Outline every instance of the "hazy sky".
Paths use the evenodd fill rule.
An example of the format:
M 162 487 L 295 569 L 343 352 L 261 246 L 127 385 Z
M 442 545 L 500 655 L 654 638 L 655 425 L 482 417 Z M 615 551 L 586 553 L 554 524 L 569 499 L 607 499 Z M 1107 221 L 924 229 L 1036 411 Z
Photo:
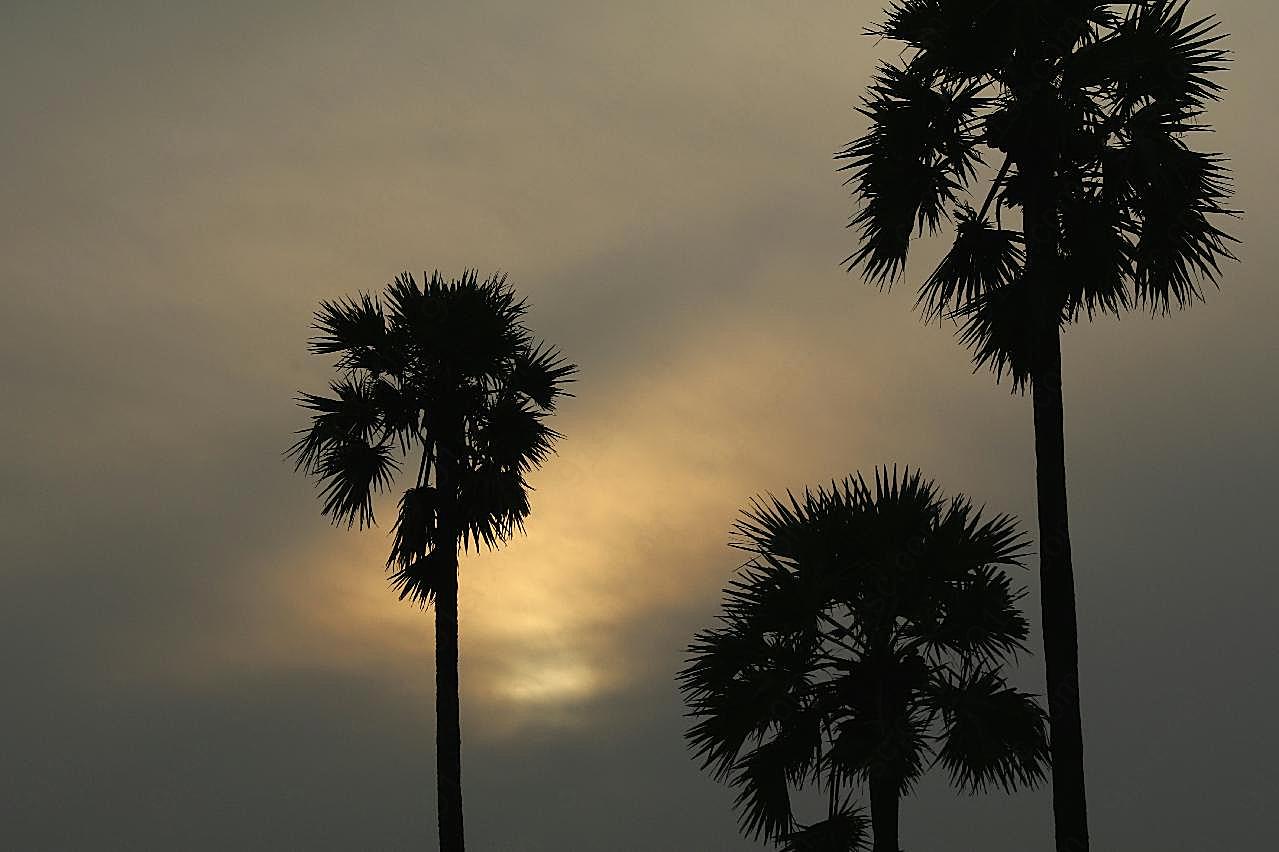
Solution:
M 0 847 L 26 850 L 431 849 L 434 845 L 432 618 L 396 601 L 383 578 L 387 533 L 333 531 L 280 454 L 303 421 L 292 394 L 324 385 L 328 364 L 304 353 L 311 314 L 318 300 L 381 286 L 400 270 L 505 269 L 534 306 L 529 322 L 582 366 L 581 382 L 555 425 L 569 437 L 539 476 L 527 538 L 462 563 L 462 657 L 465 799 L 474 850 L 742 850 L 728 791 L 706 778 L 684 752 L 682 706 L 672 678 L 691 633 L 710 622 L 739 557 L 724 546 L 735 512 L 754 493 L 815 483 L 883 463 L 908 463 L 993 509 L 1034 520 L 1030 403 L 972 369 L 948 330 L 917 323 L 908 286 L 884 295 L 842 271 L 851 206 L 830 155 L 863 128 L 853 108 L 882 49 L 860 35 L 879 2 L 682 2 L 72 3 L 7 1 L 0 19 L 2 226 L 0 513 Z M 1227 100 L 1211 113 L 1238 175 L 1241 257 L 1206 304 L 1163 319 L 1139 315 L 1070 330 L 1065 342 L 1068 458 L 1077 569 L 1090 810 L 1098 850 L 1256 849 L 1277 831 L 1275 483 L 1279 479 L 1276 296 L 1275 13 L 1263 2 L 1195 3 L 1224 17 L 1237 58 Z M 903 809 L 903 842 L 909 850 L 1048 850 L 1051 832 L 1047 793 L 959 798 L 935 777 Z M 1042 690 L 1034 658 L 1019 677 Z M 926 248 L 909 271 L 928 271 Z

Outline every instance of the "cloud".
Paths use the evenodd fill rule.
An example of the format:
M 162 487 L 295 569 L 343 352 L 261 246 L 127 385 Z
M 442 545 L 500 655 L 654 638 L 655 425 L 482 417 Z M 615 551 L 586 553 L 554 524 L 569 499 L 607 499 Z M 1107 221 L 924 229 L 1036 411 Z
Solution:
M 686 723 L 672 677 L 689 636 L 712 618 L 738 556 L 724 546 L 735 512 L 753 494 L 803 487 L 882 463 L 919 464 L 945 488 L 1034 522 L 1029 402 L 973 371 L 948 329 L 919 327 L 908 287 L 880 294 L 838 269 L 853 239 L 830 153 L 860 130 L 852 109 L 876 53 L 858 34 L 873 9 L 844 5 L 388 3 L 367 10 L 336 4 L 15 6 L 1 94 L 22 125 L 0 142 L 11 201 L 0 214 L 0 266 L 8 286 L 0 333 L 6 376 L 0 476 L 0 667 L 7 679 L 0 820 L 21 848 L 416 848 L 432 832 L 432 618 L 394 600 L 383 575 L 385 529 L 358 534 L 325 527 L 310 489 L 279 457 L 301 419 L 290 394 L 326 381 L 328 365 L 303 353 L 308 321 L 318 299 L 380 286 L 402 268 L 505 268 L 533 303 L 532 325 L 584 367 L 577 396 L 558 417 L 563 450 L 537 477 L 529 536 L 463 562 L 463 663 L 468 817 L 477 849 L 740 849 L 728 792 L 697 771 L 679 737 Z M 1272 137 L 1263 36 L 1273 17 L 1254 4 L 1222 3 L 1241 60 L 1221 110 L 1220 147 L 1238 155 L 1246 257 L 1204 306 L 1155 322 L 1139 317 L 1074 329 L 1066 337 L 1068 435 L 1094 818 L 1099 846 L 1238 845 L 1262 831 L 1275 743 L 1263 711 L 1274 703 L 1263 654 L 1274 645 L 1266 485 L 1278 472 L 1271 254 L 1263 229 L 1276 192 L 1274 169 L 1255 139 Z M 933 779 L 904 811 L 909 845 L 1024 849 L 1050 825 L 1046 795 L 957 799 Z M 927 243 L 910 268 L 923 271 L 939 246 Z M 1041 680 L 1034 658 L 1021 672 L 1030 686 Z

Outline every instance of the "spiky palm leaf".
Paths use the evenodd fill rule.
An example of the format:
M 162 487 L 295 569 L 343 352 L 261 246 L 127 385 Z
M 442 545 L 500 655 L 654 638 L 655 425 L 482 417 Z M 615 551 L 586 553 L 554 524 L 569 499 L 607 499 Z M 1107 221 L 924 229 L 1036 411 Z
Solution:
M 917 304 L 930 317 L 954 314 L 985 294 L 1011 284 L 1021 276 L 1024 260 L 1024 238 L 1019 232 L 994 226 L 965 205 L 956 214 L 956 238 L 950 250 L 920 289 Z
M 374 522 L 373 496 L 387 491 L 399 466 L 392 453 L 392 447 L 384 443 L 373 444 L 358 436 L 348 435 L 327 441 L 314 462 L 314 474 L 321 484 L 322 514 L 330 517 L 335 524 L 345 523 L 349 527 L 358 522 L 361 528 Z
M 1009 686 L 999 671 L 980 666 L 958 673 L 943 668 L 932 681 L 927 703 L 941 715 L 944 727 L 938 761 L 949 773 L 953 784 L 967 792 L 982 792 L 993 785 L 1010 791 L 1019 786 L 1035 786 L 1044 779 L 1044 769 L 1048 762 L 1048 745 L 1046 735 L 1046 713 L 1033 699 Z
M 851 267 L 864 266 L 869 276 L 883 283 L 895 279 L 904 266 L 911 238 L 916 230 L 935 231 L 972 177 L 979 161 L 976 115 L 986 104 L 979 96 L 980 85 L 936 83 L 914 69 L 881 65 L 859 112 L 871 121 L 868 133 L 835 156 L 850 161 L 840 168 L 852 172 L 846 183 L 854 185 L 866 204 L 849 225 L 860 230 L 860 248 L 844 261 Z
M 781 845 L 781 852 L 859 852 L 870 847 L 870 823 L 861 810 L 848 808 L 786 835 Z

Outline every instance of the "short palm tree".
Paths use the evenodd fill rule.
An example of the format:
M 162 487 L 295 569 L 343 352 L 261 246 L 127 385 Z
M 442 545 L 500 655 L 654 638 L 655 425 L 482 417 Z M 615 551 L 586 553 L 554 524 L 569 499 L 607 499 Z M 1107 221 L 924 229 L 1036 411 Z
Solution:
M 752 556 L 728 588 L 720 625 L 697 633 L 679 679 L 694 724 L 687 735 L 691 748 L 715 777 L 739 789 L 736 801 L 743 832 L 794 852 L 842 852 L 866 848 L 869 827 L 875 852 L 898 852 L 898 802 L 927 768 L 940 762 L 957 786 L 968 791 L 1034 785 L 1043 778 L 1047 755 L 1044 713 L 1032 697 L 1009 686 L 1002 671 L 1009 656 L 1022 648 L 1029 628 L 1016 603 L 1023 592 L 1014 588 L 1003 566 L 1019 566 L 1024 543 L 1013 519 L 1002 515 L 986 521 L 963 496 L 946 501 L 918 472 L 898 473 L 877 470 L 872 488 L 859 475 L 789 500 L 757 499 L 736 524 L 734 545 Z M 792 788 L 824 792 L 826 816 L 803 825 L 792 808 Z M 852 799 L 858 784 L 869 790 L 870 820 Z
M 481 280 L 473 270 L 458 278 L 448 281 L 435 272 L 420 286 L 408 272 L 396 278 L 381 297 L 365 294 L 320 305 L 310 346 L 312 353 L 335 356 L 340 377 L 330 384 L 331 396 L 302 394 L 298 402 L 312 413 L 311 424 L 289 450 L 299 469 L 319 480 L 324 513 L 336 524 L 374 524 L 374 495 L 389 490 L 405 459 L 416 474 L 401 496 L 388 568 L 401 600 L 436 608 L 437 789 L 441 851 L 460 852 L 464 847 L 461 788 L 460 717 L 458 686 L 458 547 L 495 547 L 521 529 L 529 509 L 525 474 L 545 461 L 559 435 L 545 424 L 576 370 L 554 349 L 536 341 L 522 322 L 527 307 L 501 274 Z
M 1086 317 L 1144 307 L 1158 313 L 1202 298 L 1201 282 L 1215 281 L 1233 240 L 1215 223 L 1227 209 L 1230 186 L 1223 158 L 1190 147 L 1192 136 L 1207 130 L 1201 115 L 1223 88 L 1212 78 L 1228 61 L 1212 18 L 1186 20 L 1186 3 L 1167 0 L 1119 3 L 1083 0 L 895 0 L 884 24 L 869 33 L 905 45 L 902 62 L 880 66 L 861 111 L 871 122 L 867 134 L 837 154 L 862 205 L 850 224 L 859 230 L 860 246 L 847 261 L 883 287 L 901 276 L 912 237 L 954 221 L 954 245 L 919 289 L 917 304 L 928 318 L 954 318 L 977 363 L 1010 375 L 1014 390 L 1032 390 L 1037 468 L 1042 620 L 1051 732 L 1055 826 L 1059 852 L 1084 852 L 1088 847 L 1074 586 L 1066 497 L 1060 337 L 1063 328 Z M 980 187 L 985 199 L 975 208 L 963 198 Z

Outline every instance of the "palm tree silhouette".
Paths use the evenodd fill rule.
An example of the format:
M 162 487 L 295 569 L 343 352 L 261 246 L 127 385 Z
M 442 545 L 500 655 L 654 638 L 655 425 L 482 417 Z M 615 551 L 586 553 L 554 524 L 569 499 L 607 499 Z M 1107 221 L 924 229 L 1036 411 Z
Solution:
M 1060 0 L 899 0 L 889 8 L 887 22 L 868 33 L 906 45 L 903 63 L 881 65 L 860 110 L 871 122 L 866 134 L 837 154 L 862 205 L 849 226 L 859 228 L 860 246 L 846 261 L 884 288 L 900 277 L 915 231 L 937 232 L 943 219 L 954 218 L 955 240 L 945 257 L 919 289 L 917 305 L 928 319 L 955 318 L 977 364 L 1010 376 L 1015 391 L 1031 386 L 1034 414 L 1043 632 L 1050 718 L 1055 826 L 1058 852 L 1082 852 L 1088 848 L 1074 587 L 1066 498 L 1060 340 L 1062 328 L 1083 318 L 1143 307 L 1158 313 L 1202 299 L 1201 281 L 1215 282 L 1233 239 L 1214 224 L 1215 216 L 1228 213 L 1229 179 L 1222 157 L 1190 148 L 1187 136 L 1207 129 L 1200 116 L 1222 87 L 1211 78 L 1228 62 L 1212 17 L 1187 21 L 1185 2 L 1064 2 Z M 978 210 L 960 199 L 978 182 L 986 155 L 1001 163 Z
M 401 495 L 388 567 L 398 595 L 424 607 L 434 602 L 436 625 L 437 794 L 441 852 L 461 852 L 464 848 L 461 784 L 461 745 L 458 682 L 458 547 L 495 547 L 521 529 L 529 510 L 525 474 L 545 461 L 560 435 L 544 424 L 577 369 L 552 348 L 535 340 L 521 320 L 528 309 L 501 274 L 479 280 L 476 271 L 448 281 L 435 272 L 420 286 L 408 272 L 394 279 L 381 298 L 369 294 L 320 304 L 309 349 L 316 354 L 335 355 L 340 378 L 330 383 L 331 396 L 300 394 L 299 403 L 312 412 L 310 425 L 289 451 L 299 469 L 319 480 L 324 513 L 336 524 L 374 524 L 374 494 L 388 491 L 404 460 L 418 453 L 415 480 Z
M 1023 649 L 1029 626 L 1015 604 L 1024 592 L 1013 587 L 1002 566 L 1019 566 L 1025 542 L 1013 519 L 1003 514 L 985 522 L 966 497 L 943 500 L 934 484 L 909 470 L 876 471 L 872 489 L 859 474 L 796 499 L 757 498 L 735 526 L 734 545 L 752 556 L 726 590 L 721 625 L 697 633 L 678 679 L 694 723 L 687 735 L 690 746 L 716 778 L 738 788 L 736 804 L 744 834 L 773 841 L 786 851 L 866 849 L 868 827 L 873 831 L 874 852 L 898 852 L 898 802 L 930 765 L 942 764 L 956 786 L 969 792 L 1037 784 L 1048 759 L 1044 713 L 1031 696 L 1011 688 L 1002 673 L 1008 656 Z M 825 793 L 826 818 L 802 826 L 792 811 L 791 789 L 815 788 Z M 859 784 L 870 792 L 870 824 L 850 794 Z

